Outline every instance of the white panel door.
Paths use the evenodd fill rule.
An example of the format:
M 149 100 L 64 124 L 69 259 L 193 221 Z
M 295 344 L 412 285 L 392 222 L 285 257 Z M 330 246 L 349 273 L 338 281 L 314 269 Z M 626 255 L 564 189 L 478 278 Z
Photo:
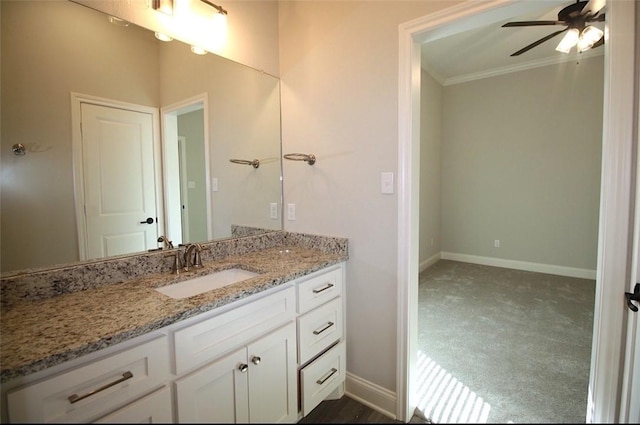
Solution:
M 249 411 L 251 423 L 294 423 L 297 419 L 297 372 L 296 349 L 296 328 L 294 323 L 292 322 L 248 346 L 249 384 Z
M 86 259 L 98 258 L 143 251 L 157 247 L 158 228 L 157 224 L 153 128 L 152 114 L 86 103 L 81 104 L 82 125 L 82 145 L 83 157 L 86 234 Z
M 176 381 L 177 417 L 179 423 L 247 423 L 249 419 L 248 406 L 248 377 L 246 361 L 246 348 L 241 349 L 215 361 L 201 369 Z

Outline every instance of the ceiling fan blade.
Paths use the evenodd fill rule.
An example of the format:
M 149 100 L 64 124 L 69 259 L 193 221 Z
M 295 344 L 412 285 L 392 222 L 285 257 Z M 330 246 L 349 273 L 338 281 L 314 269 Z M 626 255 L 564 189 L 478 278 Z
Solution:
M 589 0 L 588 2 L 582 10 L 582 14 L 585 15 L 589 13 L 593 16 L 597 14 L 605 5 L 606 4 L 606 0 Z
M 501 27 L 512 27 L 533 26 L 556 25 L 565 25 L 566 23 L 565 22 L 557 21 L 519 21 L 517 22 L 510 22 L 506 23 Z
M 568 27 L 564 29 L 550 34 L 544 37 L 516 52 L 510 55 L 511 56 L 517 56 L 535 47 L 556 36 L 568 30 L 570 28 Z

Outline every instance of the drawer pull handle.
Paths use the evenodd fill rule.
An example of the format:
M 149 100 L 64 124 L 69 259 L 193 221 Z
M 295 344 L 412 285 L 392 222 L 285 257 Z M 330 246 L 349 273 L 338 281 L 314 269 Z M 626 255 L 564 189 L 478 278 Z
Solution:
M 336 373 L 337 373 L 338 370 L 335 368 L 331 368 L 331 371 L 324 377 L 317 380 L 316 382 L 318 385 L 322 385 L 323 384 Z
M 320 293 L 333 287 L 334 287 L 334 284 L 330 283 L 328 283 L 328 284 L 322 287 L 317 289 L 313 289 L 313 293 L 316 294 Z
M 334 323 L 330 321 L 324 326 L 324 327 L 318 330 L 314 330 L 313 333 L 314 335 L 318 335 L 322 333 L 334 325 Z
M 97 389 L 91 391 L 84 395 L 80 396 L 73 394 L 68 397 L 69 402 L 72 404 L 89 397 L 104 390 L 127 380 L 133 378 L 133 374 L 129 371 L 123 373 L 122 378 L 116 380 Z

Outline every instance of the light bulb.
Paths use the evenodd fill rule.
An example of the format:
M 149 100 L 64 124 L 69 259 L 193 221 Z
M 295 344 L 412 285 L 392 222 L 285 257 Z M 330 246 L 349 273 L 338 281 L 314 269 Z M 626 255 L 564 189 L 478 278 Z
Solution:
M 200 47 L 193 45 L 191 47 L 191 51 L 196 54 L 200 55 L 204 55 L 208 52 L 206 50 Z
M 157 32 L 155 32 L 155 36 L 158 40 L 167 42 L 173 40 L 172 38 L 164 34 Z
M 570 49 L 577 44 L 580 36 L 579 30 L 575 28 L 569 30 L 562 40 L 560 42 L 556 48 L 556 50 L 565 53 L 569 53 Z
M 226 40 L 227 32 L 227 15 L 223 13 L 215 13 L 213 16 L 213 29 L 212 40 L 215 44 L 217 48 L 223 46 Z
M 591 26 L 587 26 L 582 32 L 580 36 L 580 40 L 578 42 L 578 50 L 581 52 L 585 51 L 589 49 L 597 42 L 601 39 L 604 33 L 600 29 L 596 27 Z

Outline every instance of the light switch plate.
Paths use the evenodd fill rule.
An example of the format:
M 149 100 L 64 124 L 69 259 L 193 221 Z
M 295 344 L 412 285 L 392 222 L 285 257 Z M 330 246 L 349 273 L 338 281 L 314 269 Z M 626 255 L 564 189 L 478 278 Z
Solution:
M 392 172 L 385 172 L 381 173 L 381 193 L 384 194 L 393 194 L 394 192 L 394 173 Z

